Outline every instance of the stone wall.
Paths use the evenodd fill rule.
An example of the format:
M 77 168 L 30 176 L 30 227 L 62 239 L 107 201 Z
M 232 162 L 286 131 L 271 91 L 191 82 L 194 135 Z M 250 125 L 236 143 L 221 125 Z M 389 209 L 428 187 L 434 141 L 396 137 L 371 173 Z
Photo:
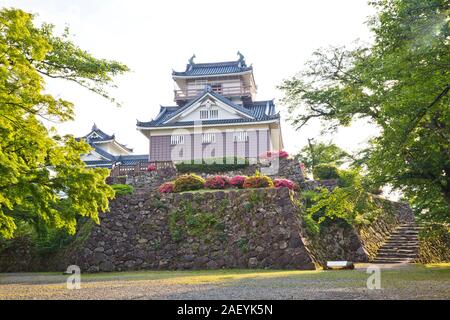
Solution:
M 377 198 L 377 202 L 381 210 L 375 220 L 368 224 L 352 226 L 343 219 L 336 218 L 332 220 L 327 219 L 322 223 L 318 234 L 308 234 L 304 235 L 304 240 L 305 244 L 310 250 L 312 256 L 318 264 L 323 265 L 330 260 L 345 260 L 357 262 L 369 262 L 373 260 L 382 244 L 388 239 L 392 231 L 400 224 L 410 222 L 414 220 L 414 216 L 412 211 L 408 205 L 402 203 L 392 202 L 381 198 Z M 301 230 L 307 230 L 306 226 Z
M 448 227 L 443 225 L 435 224 L 429 224 L 424 226 L 419 235 L 420 242 L 419 249 L 419 254 L 416 262 L 423 263 L 445 263 L 450 262 L 450 233 Z
M 294 193 L 284 189 L 239 190 L 193 193 L 171 194 L 160 198 L 153 193 L 128 195 L 121 197 L 111 203 L 111 212 L 102 216 L 102 225 L 94 227 L 89 238 L 79 250 L 66 250 L 66 259 L 58 268 L 63 269 L 70 264 L 78 265 L 87 272 L 153 269 L 257 268 L 294 269 L 314 269 L 315 265 L 303 243 L 300 235 L 299 208 L 290 200 Z

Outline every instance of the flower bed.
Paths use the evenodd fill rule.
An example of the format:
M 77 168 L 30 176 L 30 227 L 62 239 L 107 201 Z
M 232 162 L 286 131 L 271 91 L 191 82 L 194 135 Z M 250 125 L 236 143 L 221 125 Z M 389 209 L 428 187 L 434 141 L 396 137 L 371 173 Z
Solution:
M 172 182 L 167 182 L 161 185 L 158 190 L 162 193 L 166 193 L 190 191 L 205 189 L 220 190 L 230 188 L 244 189 L 255 188 L 274 188 L 272 187 L 280 188 L 285 187 L 291 190 L 297 190 L 298 186 L 293 182 L 287 179 L 277 179 L 273 180 L 269 177 L 256 172 L 253 176 L 239 176 L 230 177 L 218 175 L 209 177 L 205 180 L 194 174 L 187 174 L 179 176 Z

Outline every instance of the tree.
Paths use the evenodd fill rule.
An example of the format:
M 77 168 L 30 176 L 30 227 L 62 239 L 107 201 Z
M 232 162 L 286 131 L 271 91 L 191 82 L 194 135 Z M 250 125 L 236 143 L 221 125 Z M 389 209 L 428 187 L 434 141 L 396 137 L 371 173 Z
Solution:
M 379 126 L 380 134 L 372 139 L 370 146 L 363 154 L 360 160 L 367 170 L 369 180 L 379 186 L 388 184 L 402 191 L 420 217 L 437 221 L 450 222 L 450 127 L 450 32 L 449 24 L 450 2 L 443 0 L 382 0 L 370 2 L 379 11 L 368 23 L 374 35 L 373 45 L 359 45 L 354 49 L 332 48 L 315 52 L 306 69 L 291 79 L 285 80 L 281 86 L 285 94 L 284 100 L 292 113 L 297 112 L 292 119 L 293 124 L 300 128 L 314 118 L 321 119 L 329 130 L 348 125 L 356 118 L 365 119 Z
M 71 136 L 58 137 L 54 128 L 47 129 L 41 121 L 66 121 L 74 118 L 73 104 L 44 92 L 45 86 L 44 77 L 64 79 L 71 81 L 112 100 L 105 87 L 112 83 L 112 77 L 128 70 L 126 66 L 117 62 L 97 59 L 79 48 L 69 40 L 68 30 L 60 37 L 53 35 L 53 26 L 48 24 L 37 27 L 33 24 L 33 15 L 17 9 L 1 9 L 0 14 L 0 237 L 12 238 L 18 223 L 24 222 L 34 225 L 44 225 L 75 232 L 77 217 L 83 216 L 91 218 L 98 223 L 98 212 L 108 210 L 108 198 L 113 197 L 114 192 L 104 181 L 109 172 L 105 169 L 87 169 L 79 156 L 88 153 L 91 149 L 84 141 L 77 141 Z
M 302 162 L 309 171 L 312 172 L 314 171 L 314 167 L 321 164 L 332 164 L 338 166 L 343 164 L 350 159 L 350 155 L 346 152 L 333 143 L 324 143 L 322 142 L 314 143 L 312 139 L 308 139 L 308 145 L 301 149 L 299 153 L 295 157 L 298 161 Z

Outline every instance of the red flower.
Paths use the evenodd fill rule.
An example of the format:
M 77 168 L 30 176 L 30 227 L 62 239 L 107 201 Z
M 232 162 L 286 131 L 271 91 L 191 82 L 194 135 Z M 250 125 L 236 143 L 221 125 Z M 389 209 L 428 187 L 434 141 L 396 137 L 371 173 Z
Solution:
M 164 193 L 172 193 L 174 190 L 174 183 L 172 182 L 167 182 L 163 184 L 158 188 L 159 192 Z
M 243 188 L 243 186 L 244 182 L 247 177 L 245 176 L 235 176 L 229 180 L 230 185 L 231 185 L 238 188 Z
M 151 172 L 157 170 L 157 167 L 154 165 L 150 165 L 147 167 L 147 171 Z
M 224 189 L 230 184 L 229 182 L 229 178 L 225 176 L 222 176 L 219 175 L 215 176 L 209 177 L 206 179 L 205 186 L 206 188 L 213 189 Z
M 292 181 L 287 179 L 274 179 L 274 184 L 275 188 L 280 188 L 285 187 L 291 190 L 295 190 L 298 188 L 296 184 Z

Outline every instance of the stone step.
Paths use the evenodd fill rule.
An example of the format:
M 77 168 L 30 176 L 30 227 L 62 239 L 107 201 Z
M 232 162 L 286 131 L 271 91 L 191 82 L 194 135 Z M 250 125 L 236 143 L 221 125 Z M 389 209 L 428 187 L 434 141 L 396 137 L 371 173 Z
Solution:
M 404 250 L 413 251 L 417 251 L 419 248 L 419 246 L 405 246 L 400 245 L 396 246 L 384 246 L 377 250 L 382 251 L 380 250 L 393 251 Z
M 404 241 L 413 240 L 418 240 L 417 236 L 390 236 L 388 240 L 400 240 Z
M 382 260 L 385 261 L 401 261 L 405 262 L 412 261 L 413 259 L 408 257 L 404 258 L 404 257 L 397 258 L 399 257 L 377 257 L 373 260 L 376 261 Z
M 383 258 L 381 259 L 388 258 L 401 258 L 399 259 L 408 258 L 414 258 L 417 256 L 416 253 L 379 253 L 377 254 L 377 258 Z
M 408 240 L 394 239 L 390 239 L 385 242 L 385 244 L 395 243 L 394 244 L 400 243 L 405 244 L 418 244 L 419 242 L 419 240 L 417 239 Z
M 418 252 L 418 250 L 416 249 L 380 249 L 377 253 L 377 255 L 384 254 L 412 254 L 416 255 Z
M 399 236 L 397 235 L 404 236 L 418 236 L 419 234 L 418 232 L 410 231 L 406 232 L 406 231 L 404 232 L 396 232 L 392 233 L 393 237 L 395 235 Z
M 419 232 L 423 228 L 415 223 L 407 223 L 399 226 L 393 231 L 391 235 L 378 251 L 373 263 L 405 263 L 412 262 L 417 257 L 419 246 Z
M 398 233 L 392 233 L 391 236 L 397 236 L 414 237 L 418 237 L 418 233 L 412 232 L 400 232 L 402 233 L 396 232 Z
M 378 264 L 395 264 L 399 263 L 397 264 L 404 263 L 408 263 L 411 261 L 395 260 L 387 260 L 379 259 L 375 259 L 373 262 L 373 263 Z

